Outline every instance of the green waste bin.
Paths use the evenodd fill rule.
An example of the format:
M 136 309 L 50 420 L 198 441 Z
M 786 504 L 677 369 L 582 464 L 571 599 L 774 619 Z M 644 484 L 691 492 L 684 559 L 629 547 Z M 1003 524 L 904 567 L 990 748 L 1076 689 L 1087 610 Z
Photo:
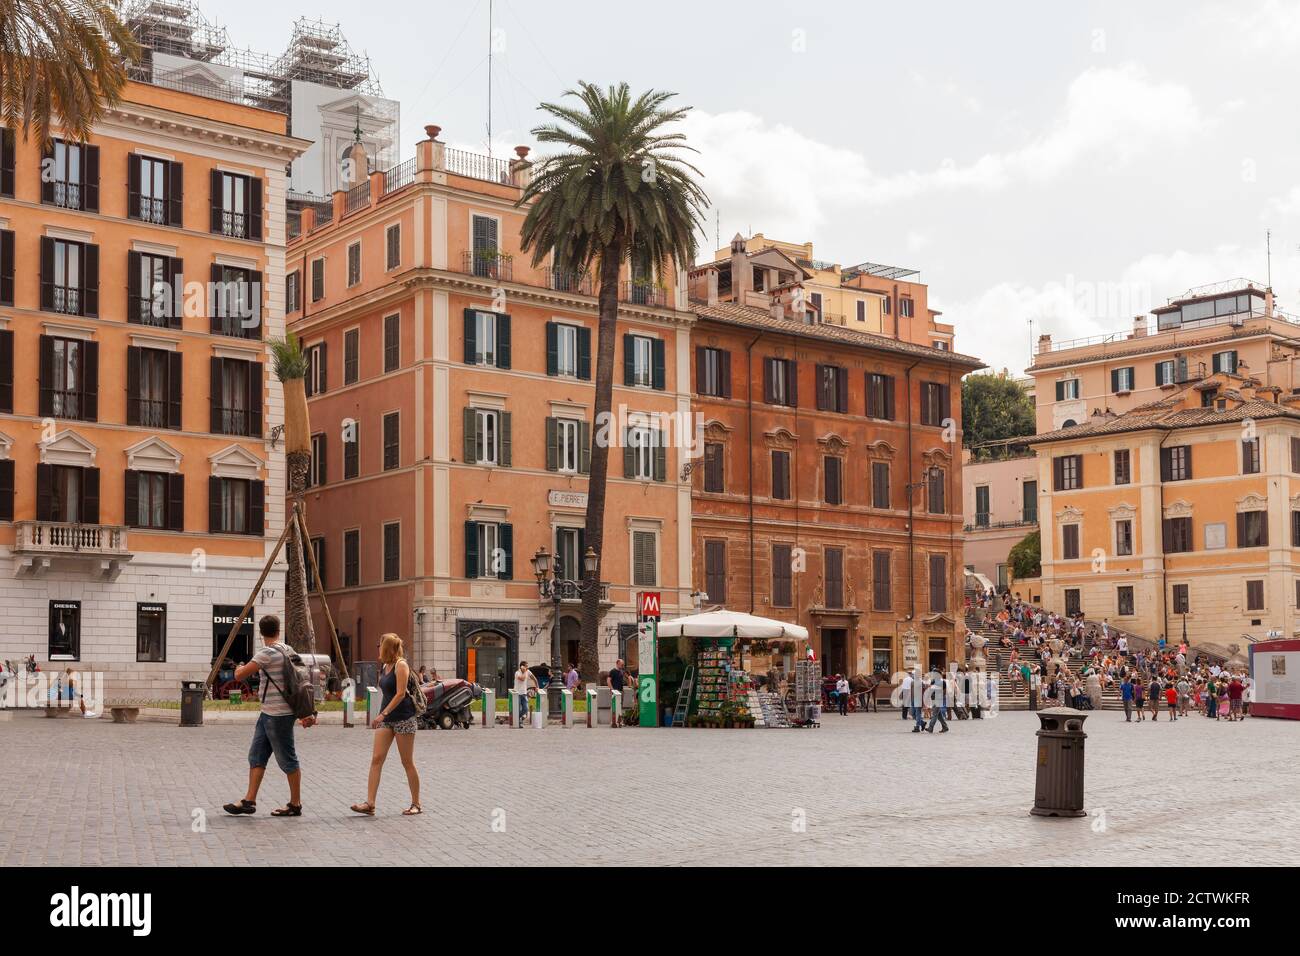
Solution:
M 181 698 L 181 712 L 180 727 L 190 727 L 203 726 L 203 707 L 206 685 L 203 681 L 182 681 Z
M 1081 729 L 1087 714 L 1069 707 L 1055 707 L 1037 712 L 1042 728 L 1037 732 L 1036 789 L 1031 815 L 1067 817 L 1078 817 L 1087 815 L 1083 807 L 1084 795 L 1084 742 L 1087 736 Z

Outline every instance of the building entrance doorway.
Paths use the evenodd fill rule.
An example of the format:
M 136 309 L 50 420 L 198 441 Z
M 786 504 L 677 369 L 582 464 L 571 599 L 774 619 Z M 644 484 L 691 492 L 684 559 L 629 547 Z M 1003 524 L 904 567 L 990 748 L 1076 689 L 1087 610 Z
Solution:
M 843 628 L 822 628 L 820 632 L 824 675 L 848 674 L 848 641 L 847 630 Z
M 499 699 L 505 697 L 510 685 L 506 682 L 511 676 L 509 669 L 507 641 L 503 636 L 489 632 L 480 632 L 469 636 L 466 640 L 466 662 L 468 679 L 486 688 L 493 690 Z
M 560 621 L 559 645 L 561 657 L 561 674 L 555 675 L 555 679 L 562 681 L 564 672 L 570 664 L 577 666 L 580 662 L 580 638 L 581 626 L 578 619 L 571 617 L 562 617 Z
M 947 663 L 947 642 L 945 638 L 929 638 L 928 670 L 935 672 L 944 673 Z

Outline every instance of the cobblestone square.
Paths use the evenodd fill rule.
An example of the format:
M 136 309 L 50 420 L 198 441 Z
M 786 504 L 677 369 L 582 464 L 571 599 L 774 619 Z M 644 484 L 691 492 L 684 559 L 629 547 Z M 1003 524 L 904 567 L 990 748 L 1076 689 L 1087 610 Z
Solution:
M 401 818 L 408 794 L 395 750 L 389 757 L 375 819 L 350 814 L 348 804 L 364 799 L 371 732 L 327 726 L 298 732 L 306 814 L 300 819 L 271 819 L 269 811 L 284 801 L 288 788 L 272 762 L 255 817 L 230 818 L 219 807 L 243 794 L 251 726 L 116 725 L 108 721 L 49 720 L 21 713 L 0 721 L 7 772 L 0 780 L 0 865 L 352 865 L 378 862 L 380 852 L 405 864 L 933 864 L 966 865 L 1201 864 L 1210 846 L 1229 839 L 1235 859 L 1252 864 L 1293 864 L 1300 844 L 1296 724 L 1273 719 L 1219 724 L 1196 716 L 1173 723 L 1125 724 L 1121 713 L 1105 712 L 1087 718 L 1087 819 L 1042 819 L 1027 815 L 1033 801 L 1036 717 L 1012 712 L 982 721 L 953 722 L 951 734 L 917 735 L 895 714 L 828 716 L 819 730 L 492 729 L 421 732 L 416 743 L 425 815 Z

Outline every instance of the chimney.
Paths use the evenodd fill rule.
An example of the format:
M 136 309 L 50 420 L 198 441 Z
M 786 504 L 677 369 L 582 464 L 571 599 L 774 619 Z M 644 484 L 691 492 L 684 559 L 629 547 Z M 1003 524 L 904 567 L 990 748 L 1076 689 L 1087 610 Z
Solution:
M 716 306 L 719 302 L 719 276 L 716 268 L 709 268 L 706 273 L 707 283 L 707 301 L 710 306 Z
M 1137 338 L 1146 337 L 1148 333 L 1148 323 L 1146 315 L 1136 315 L 1133 321 L 1133 328 L 1131 338 Z
M 770 307 L 770 313 L 772 318 L 780 320 L 785 318 L 785 312 L 783 303 L 779 297 L 773 297 Z
M 1037 353 L 1040 354 L 1051 352 L 1052 338 L 1051 333 L 1043 333 L 1039 335 Z
M 731 244 L 731 279 L 733 300 L 739 304 L 745 304 L 746 293 L 753 290 L 753 276 L 746 253 L 744 238 L 738 232 L 733 238 Z

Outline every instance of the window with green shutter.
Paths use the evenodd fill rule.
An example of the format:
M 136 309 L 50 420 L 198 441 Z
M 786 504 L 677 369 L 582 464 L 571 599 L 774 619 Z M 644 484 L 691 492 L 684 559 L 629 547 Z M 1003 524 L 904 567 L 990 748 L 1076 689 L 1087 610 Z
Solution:
M 657 585 L 657 535 L 652 531 L 633 531 L 633 585 L 651 587 Z

